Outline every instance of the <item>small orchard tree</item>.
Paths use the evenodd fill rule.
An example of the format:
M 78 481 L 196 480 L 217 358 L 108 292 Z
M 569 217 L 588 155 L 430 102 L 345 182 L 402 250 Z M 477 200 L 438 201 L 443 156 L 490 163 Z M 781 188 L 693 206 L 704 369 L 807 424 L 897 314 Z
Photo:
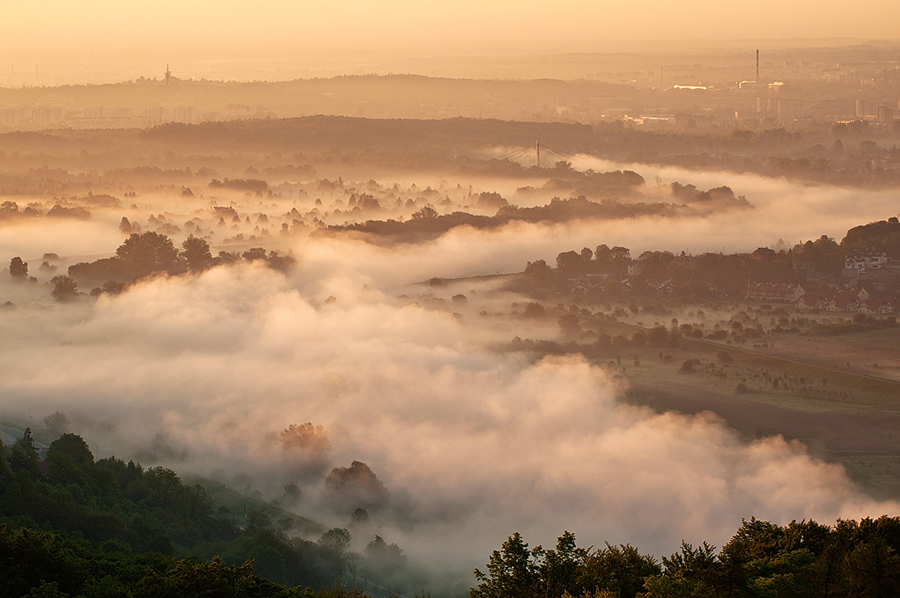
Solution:
M 117 257 L 136 273 L 143 275 L 163 271 L 173 272 L 177 270 L 179 265 L 179 257 L 178 252 L 170 238 L 160 233 L 150 231 L 143 233 L 132 233 L 116 251 Z
M 541 304 L 534 302 L 530 302 L 525 305 L 523 312 L 523 317 L 537 319 L 542 319 L 546 316 L 546 312 L 544 308 Z
M 22 258 L 17 256 L 12 258 L 10 262 L 9 269 L 10 275 L 17 280 L 25 280 L 28 276 L 28 264 L 22 260 Z
M 679 370 L 679 373 L 684 374 L 691 374 L 695 372 L 694 367 L 698 364 L 699 360 L 691 359 L 687 359 L 689 360 L 685 360 Z
M 181 244 L 184 250 L 181 254 L 188 266 L 190 270 L 198 271 L 207 268 L 213 259 L 211 254 L 209 245 L 206 240 L 191 235 Z
M 78 297 L 77 285 L 76 281 L 68 276 L 61 275 L 52 278 L 50 282 L 52 286 L 51 296 L 58 301 L 64 302 L 73 300 Z

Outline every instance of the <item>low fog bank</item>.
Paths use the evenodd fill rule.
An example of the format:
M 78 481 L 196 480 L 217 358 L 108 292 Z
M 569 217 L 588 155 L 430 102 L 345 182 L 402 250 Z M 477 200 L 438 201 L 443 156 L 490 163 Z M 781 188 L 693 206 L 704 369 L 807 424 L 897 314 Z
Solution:
M 793 182 L 786 179 L 722 171 L 691 170 L 657 165 L 616 163 L 581 155 L 573 159 L 573 166 L 579 169 L 592 168 L 597 171 L 632 170 L 643 176 L 649 188 L 659 184 L 667 187 L 671 182 L 691 183 L 702 189 L 726 186 L 745 196 L 758 210 L 721 215 L 689 222 L 695 239 L 690 243 L 691 235 L 672 235 L 678 241 L 685 241 L 685 247 L 692 252 L 725 250 L 723 252 L 751 251 L 760 245 L 773 246 L 779 238 L 790 244 L 816 238 L 824 234 L 840 240 L 849 228 L 895 215 L 898 211 L 896 190 L 870 190 Z M 673 227 L 680 228 L 680 222 L 676 220 Z
M 783 179 L 637 164 L 618 164 L 580 155 L 572 161 L 575 168 L 599 171 L 634 170 L 647 182 L 634 188 L 632 195 L 611 187 L 608 197 L 649 205 L 680 205 L 685 198 L 674 195 L 671 184 L 694 185 L 700 190 L 728 186 L 736 196 L 744 196 L 753 208 L 701 211 L 695 203 L 668 215 L 576 220 L 555 224 L 511 220 L 508 224 L 479 231 L 462 225 L 435 239 L 402 246 L 389 237 L 365 236 L 361 238 L 394 248 L 354 252 L 354 272 L 367 272 L 380 286 L 402 284 L 435 276 L 454 277 L 522 271 L 526 262 L 541 259 L 551 261 L 562 251 L 605 244 L 628 247 L 634 257 L 647 250 L 696 253 L 711 252 L 750 252 L 760 246 L 774 247 L 780 239 L 790 246 L 825 234 L 839 239 L 852 227 L 896 214 L 896 194 L 891 191 L 803 185 Z M 288 189 L 263 197 L 228 189 L 211 189 L 217 196 L 154 192 L 132 198 L 107 197 L 109 205 L 99 205 L 97 197 L 73 198 L 67 205 L 87 206 L 89 219 L 41 216 L 9 218 L 0 222 L 0 255 L 21 257 L 32 266 L 29 273 L 43 282 L 75 263 L 114 255 L 116 248 L 131 232 L 155 231 L 170 236 L 178 247 L 189 234 L 207 240 L 214 251 L 241 251 L 255 247 L 302 253 L 310 266 L 319 254 L 341 249 L 352 232 L 330 231 L 339 241 L 307 237 L 324 226 L 385 219 L 409 220 L 417 210 L 434 206 L 441 215 L 459 211 L 491 217 L 498 208 L 479 205 L 479 196 L 500 194 L 496 200 L 525 207 L 547 204 L 555 194 L 567 199 L 569 191 L 542 187 L 543 179 L 491 177 L 478 179 L 474 189 L 468 180 L 435 180 L 419 176 L 409 180 L 357 183 L 323 180 L 288 185 Z M 37 271 L 47 252 L 59 255 L 56 273 Z M 53 202 L 29 202 L 28 198 L 17 198 L 20 213 L 32 205 L 42 205 L 46 213 Z M 605 201 L 602 184 L 592 201 Z M 331 260 L 343 273 L 349 269 Z
M 750 252 L 760 246 L 774 247 L 781 238 L 789 245 L 827 234 L 840 240 L 851 227 L 893 215 L 896 208 L 885 197 L 883 202 L 848 201 L 861 209 L 853 213 L 835 213 L 826 206 L 808 205 L 784 212 L 767 207 L 748 211 L 693 218 L 672 218 L 650 217 L 616 220 L 577 221 L 555 225 L 514 222 L 499 229 L 480 231 L 467 227 L 455 227 L 435 240 L 414 244 L 376 244 L 339 235 L 315 238 L 274 238 L 260 243 L 266 248 L 290 252 L 299 260 L 304 271 L 315 273 L 320 277 L 298 282 L 304 289 L 316 284 L 316 298 L 324 299 L 336 292 L 328 289 L 345 285 L 347 279 L 391 292 L 402 286 L 436 277 L 453 278 L 521 272 L 528 261 L 543 259 L 551 263 L 559 253 L 582 247 L 594 247 L 601 243 L 629 248 L 634 257 L 647 250 L 695 253 L 716 252 Z M 96 227 L 82 236 L 76 233 L 77 224 L 66 225 L 49 229 L 36 225 L 24 225 L 0 230 L 0 248 L 5 247 L 6 263 L 13 256 L 21 256 L 30 266 L 29 273 L 43 283 L 75 263 L 112 256 L 124 238 L 120 232 Z M 54 252 L 60 256 L 53 271 L 38 269 L 45 252 Z M 1 299 L 15 301 L 5 281 L 0 281 Z M 213 251 L 235 249 L 231 246 L 213 245 Z M 342 273 L 345 277 L 326 278 L 327 273 Z M 340 253 L 346 253 L 346 259 L 335 259 Z
M 106 221 L 74 222 L 66 220 L 46 220 L 42 221 L 25 221 L 13 224 L 4 223 L 0 228 L 0 255 L 6 257 L 4 266 L 8 265 L 8 257 L 19 256 L 33 264 L 32 274 L 37 274 L 37 267 L 41 262 L 40 257 L 47 252 L 55 252 L 61 257 L 76 256 L 82 259 L 96 259 L 114 254 L 116 248 L 122 241 L 122 234 L 117 230 L 117 225 Z
M 501 266 L 494 237 L 459 232 L 417 251 L 398 252 L 333 241 L 311 243 L 298 252 L 300 266 L 289 277 L 257 265 L 212 268 L 201 275 L 147 280 L 121 294 L 73 304 L 29 303 L 1 311 L 0 416 L 28 421 L 61 410 L 99 455 L 150 456 L 176 469 L 217 477 L 237 487 L 249 486 L 269 499 L 279 498 L 285 484 L 295 482 L 303 493 L 294 510 L 327 525 L 347 526 L 355 506 L 368 506 L 376 532 L 449 584 L 466 588 L 472 573 L 511 532 L 520 531 L 533 543 L 551 544 L 564 529 L 575 531 L 581 545 L 628 542 L 656 555 L 671 554 L 682 541 L 724 543 L 745 516 L 781 523 L 810 517 L 820 521 L 897 513 L 899 504 L 875 502 L 859 492 L 841 468 L 812 459 L 802 445 L 771 437 L 747 445 L 712 415 L 661 414 L 617 402 L 617 383 L 581 358 L 549 358 L 534 364 L 485 350 L 487 336 L 474 313 L 459 317 L 398 298 L 392 285 L 453 268 L 450 256 L 475 255 L 455 265 L 462 270 Z M 366 463 L 390 493 L 336 495 L 323 480 L 332 467 L 349 467 L 354 460 Z M 279 434 L 292 424 L 322 426 L 315 442 L 288 446 Z M 509 261 L 526 250 L 525 241 L 500 253 Z M 522 238 L 541 245 L 532 228 Z M 496 333 L 508 341 L 510 330 Z

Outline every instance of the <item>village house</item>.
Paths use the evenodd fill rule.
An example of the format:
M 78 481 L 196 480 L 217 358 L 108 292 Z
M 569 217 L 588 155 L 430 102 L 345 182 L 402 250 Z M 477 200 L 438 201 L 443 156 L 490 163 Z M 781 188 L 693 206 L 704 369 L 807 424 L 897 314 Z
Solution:
M 846 287 L 842 287 L 832 294 L 826 307 L 827 311 L 835 312 L 839 311 L 848 312 L 853 312 L 857 311 L 862 300 L 857 292 Z
M 806 293 L 800 285 L 784 283 L 756 282 L 749 282 L 746 299 L 760 301 L 793 303 Z
M 887 264 L 889 260 L 887 253 L 882 251 L 876 251 L 870 248 L 870 250 L 852 255 L 848 255 L 845 259 L 844 268 L 856 270 L 874 268 L 879 268 Z
M 597 273 L 595 274 L 587 274 L 570 278 L 569 279 L 571 293 L 585 293 L 596 290 L 602 291 L 608 278 L 608 274 L 604 273 Z
M 798 299 L 796 304 L 798 309 L 803 310 L 820 309 L 824 309 L 828 306 L 829 300 L 829 294 L 824 292 L 807 292 Z
M 777 253 L 773 250 L 766 247 L 760 247 L 750 254 L 750 258 L 756 261 L 766 263 L 772 262 L 777 257 Z
M 843 286 L 831 292 L 809 292 L 799 298 L 796 303 L 797 310 L 808 310 L 817 309 L 835 312 L 857 312 L 869 315 L 882 315 L 894 313 L 894 306 L 897 302 L 887 294 L 882 292 L 874 294 L 869 292 L 866 288 L 855 288 L 848 286 Z
M 846 256 L 841 276 L 854 280 L 871 281 L 895 278 L 900 278 L 900 263 L 883 251 L 868 250 L 868 251 Z
M 858 309 L 859 313 L 870 315 L 883 315 L 893 313 L 893 304 L 890 298 L 885 295 L 879 295 L 877 296 L 873 296 L 861 302 Z

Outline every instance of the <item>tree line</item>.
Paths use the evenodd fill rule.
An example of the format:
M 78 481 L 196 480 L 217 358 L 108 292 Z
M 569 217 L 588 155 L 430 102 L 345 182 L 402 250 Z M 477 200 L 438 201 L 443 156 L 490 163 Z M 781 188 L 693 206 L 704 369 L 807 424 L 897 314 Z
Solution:
M 94 283 L 106 281 L 91 290 L 91 296 L 98 296 L 105 293 L 118 294 L 129 284 L 144 277 L 160 274 L 175 275 L 201 272 L 214 266 L 258 261 L 276 270 L 286 272 L 296 264 L 295 257 L 259 247 L 240 252 L 219 251 L 215 257 L 211 254 L 210 245 L 205 239 L 189 235 L 182 244 L 182 251 L 178 250 L 169 236 L 151 231 L 140 233 L 134 232 L 117 248 L 115 256 L 90 262 L 80 262 L 69 267 L 67 275 L 57 275 L 50 280 L 51 296 L 60 301 L 68 301 L 79 297 L 78 282 Z M 28 263 L 18 256 L 11 259 L 8 269 L 13 280 L 18 281 L 29 280 Z M 128 222 L 123 217 L 123 225 Z
M 530 548 L 519 533 L 512 534 L 491 556 L 485 570 L 475 569 L 478 585 L 470 590 L 470 598 L 741 598 L 748 597 L 797 598 L 892 597 L 900 594 L 900 518 L 883 516 L 877 519 L 838 520 L 833 527 L 806 520 L 782 526 L 753 518 L 744 521 L 732 538 L 719 550 L 705 542 L 696 547 L 683 543 L 679 551 L 660 560 L 629 545 L 582 548 L 577 546 L 574 534 L 565 531 L 553 549 Z
M 270 527 L 265 516 L 250 517 L 244 530 L 217 513 L 203 486 L 184 484 L 174 471 L 111 458 L 96 460 L 81 436 L 65 433 L 50 444 L 42 462 L 29 429 L 9 448 L 0 442 L 0 596 L 161 597 L 190 596 L 364 598 L 366 593 L 334 582 L 347 573 L 356 580 L 366 567 L 390 572 L 402 569 L 406 560 L 400 549 L 377 536 L 367 545 L 363 564 L 348 551 L 350 532 L 340 527 L 327 530 L 316 542 L 288 537 Z M 807 520 L 780 525 L 752 518 L 745 521 L 720 551 L 705 542 L 696 547 L 685 543 L 672 555 L 658 559 L 627 544 L 580 548 L 573 533 L 565 532 L 553 548 L 530 547 L 517 532 L 492 553 L 484 570 L 477 569 L 469 598 L 589 598 L 824 597 L 888 597 L 900 594 L 900 518 L 883 516 L 876 519 L 840 520 L 831 526 Z M 366 518 L 359 509 L 353 517 Z
M 751 254 L 704 253 L 696 256 L 680 255 L 667 251 L 648 250 L 633 260 L 629 248 L 602 244 L 593 249 L 571 250 L 559 253 L 553 265 L 542 259 L 527 263 L 522 276 L 512 287 L 525 292 L 554 291 L 568 294 L 581 276 L 601 275 L 604 279 L 585 292 L 613 296 L 629 293 L 638 295 L 669 294 L 686 297 L 741 297 L 747 292 L 747 281 L 801 284 L 806 291 L 829 288 L 820 278 L 828 275 L 833 281 L 841 274 L 846 256 L 868 250 L 884 251 L 891 257 L 900 257 L 900 224 L 897 217 L 851 228 L 840 242 L 825 235 L 755 259 Z
M 228 509 L 216 508 L 202 484 L 185 484 L 174 471 L 160 466 L 147 468 L 112 457 L 96 460 L 82 437 L 65 432 L 40 455 L 29 427 L 18 441 L 7 447 L 0 440 L 0 596 L 185 596 L 189 595 L 230 596 L 303 595 L 304 587 L 325 588 L 346 574 L 349 562 L 350 531 L 340 528 L 325 531 L 317 541 L 291 537 L 273 527 L 266 514 L 251 511 L 243 528 L 236 525 Z M 373 576 L 406 564 L 400 548 L 376 537 L 359 561 L 356 573 Z M 215 594 L 214 587 L 231 588 Z M 207 587 L 196 595 L 193 589 Z

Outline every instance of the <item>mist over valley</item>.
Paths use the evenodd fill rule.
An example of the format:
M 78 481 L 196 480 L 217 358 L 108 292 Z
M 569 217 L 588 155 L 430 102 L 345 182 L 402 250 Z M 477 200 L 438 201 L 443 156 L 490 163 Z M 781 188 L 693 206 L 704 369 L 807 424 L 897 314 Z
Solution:
M 262 81 L 144 77 L 98 85 L 8 86 L 0 89 L 0 302 L 0 542 L 9 547 L 58 545 L 72 557 L 51 577 L 43 564 L 9 579 L 10 596 L 43 588 L 75 595 L 155 595 L 211 587 L 209 579 L 254 580 L 259 595 L 556 596 L 720 595 L 733 573 L 753 596 L 778 583 L 821 589 L 822 570 L 834 571 L 839 596 L 895 587 L 900 463 L 897 432 L 900 367 L 895 313 L 900 306 L 900 250 L 896 43 L 772 48 L 785 87 L 738 80 L 744 48 L 723 56 L 707 49 L 549 55 L 529 66 L 513 58 L 480 58 L 485 76 L 441 73 L 470 63 L 436 60 L 429 75 L 361 75 Z M 121 575 L 69 575 L 86 562 L 133 559 Z M 529 68 L 557 72 L 559 78 L 504 76 L 498 72 Z M 877 580 L 868 568 L 874 545 L 890 564 Z M 650 72 L 661 55 L 697 61 Z M 584 572 L 560 582 L 553 567 L 562 562 Z M 503 566 L 514 561 L 527 573 L 509 582 Z M 858 62 L 827 67 L 840 54 Z M 570 70 L 602 68 L 587 78 Z

